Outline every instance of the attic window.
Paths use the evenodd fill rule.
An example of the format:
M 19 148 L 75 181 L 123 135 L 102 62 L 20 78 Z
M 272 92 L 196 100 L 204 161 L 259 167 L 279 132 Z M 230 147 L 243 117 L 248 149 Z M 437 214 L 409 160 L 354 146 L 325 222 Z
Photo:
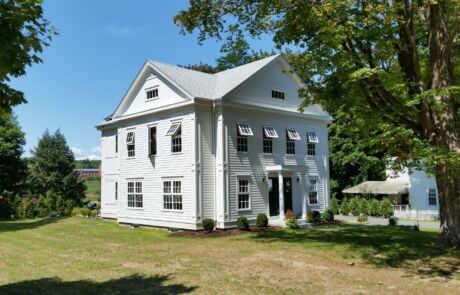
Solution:
M 253 133 L 249 125 L 250 124 L 244 123 L 238 123 L 239 134 L 242 136 L 253 136 Z
M 176 135 L 176 134 L 180 128 L 181 124 L 182 123 L 172 123 L 172 124 L 166 134 L 168 136 L 172 136 Z
M 308 143 L 317 143 L 319 142 L 318 138 L 316 134 L 316 132 L 307 132 L 308 138 Z
M 273 127 L 269 126 L 264 126 L 264 133 L 267 138 L 278 138 L 278 135 L 276 131 Z
M 295 129 L 287 129 L 287 134 L 289 138 L 289 139 L 294 140 L 301 140 L 301 139 L 298 133 Z
M 285 93 L 283 91 L 273 90 L 272 91 L 272 98 L 281 99 L 283 99 L 284 101 L 285 97 Z
M 158 98 L 158 88 L 154 88 L 154 89 L 147 90 L 146 92 L 147 100 L 154 99 L 154 98 Z

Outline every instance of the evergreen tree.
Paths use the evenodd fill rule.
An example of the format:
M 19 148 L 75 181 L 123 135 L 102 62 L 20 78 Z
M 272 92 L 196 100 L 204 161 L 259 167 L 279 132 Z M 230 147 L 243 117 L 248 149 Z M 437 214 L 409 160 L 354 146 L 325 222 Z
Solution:
M 379 216 L 380 212 L 380 206 L 379 202 L 375 199 L 373 199 L 370 201 L 369 210 L 369 215 L 372 216 Z
M 381 201 L 380 206 L 380 215 L 386 218 L 388 218 L 393 215 L 394 209 L 394 208 L 390 200 L 391 199 L 385 198 Z
M 339 206 L 338 201 L 337 199 L 333 197 L 331 200 L 330 208 L 334 214 L 339 214 Z
M 51 190 L 46 193 L 45 203 L 46 213 L 48 215 L 53 211 L 55 210 L 55 198 Z
M 350 212 L 350 208 L 348 200 L 345 197 L 342 201 L 340 209 L 340 214 L 343 215 L 348 216 Z
M 358 198 L 352 198 L 350 201 L 349 205 L 350 207 L 350 212 L 351 212 L 353 216 L 358 216 L 360 213 L 360 202 Z
M 47 130 L 39 141 L 37 147 L 32 152 L 30 180 L 32 191 L 36 193 L 44 194 L 51 190 L 55 195 L 60 195 L 65 199 L 72 199 L 78 202 L 84 197 L 85 187 L 83 181 L 79 180 L 76 172 L 74 171 L 75 167 L 74 156 L 63 135 L 58 129 L 54 134 L 50 134 Z
M 43 195 L 39 195 L 36 208 L 38 218 L 39 217 L 45 217 L 47 214 L 47 209 L 45 203 L 45 199 Z

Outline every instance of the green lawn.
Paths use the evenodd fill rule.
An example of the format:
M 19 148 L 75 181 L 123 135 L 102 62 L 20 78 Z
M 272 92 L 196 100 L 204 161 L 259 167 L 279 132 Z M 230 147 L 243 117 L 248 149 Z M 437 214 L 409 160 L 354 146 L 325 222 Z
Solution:
M 95 178 L 91 179 L 85 180 L 85 185 L 86 183 L 87 188 L 85 192 L 87 199 L 92 201 L 96 201 L 100 199 L 101 187 L 101 183 L 100 178 Z
M 216 238 L 195 238 L 174 236 L 162 230 L 139 228 L 131 229 L 119 226 L 114 222 L 75 217 L 63 219 L 49 219 L 24 222 L 0 222 L 0 294 L 166 294 L 196 293 L 201 294 L 232 294 L 329 293 L 334 294 L 355 293 L 453 294 L 460 289 L 460 253 L 438 246 L 435 232 L 417 232 L 389 227 L 350 225 L 325 226 L 295 231 L 279 230 Z

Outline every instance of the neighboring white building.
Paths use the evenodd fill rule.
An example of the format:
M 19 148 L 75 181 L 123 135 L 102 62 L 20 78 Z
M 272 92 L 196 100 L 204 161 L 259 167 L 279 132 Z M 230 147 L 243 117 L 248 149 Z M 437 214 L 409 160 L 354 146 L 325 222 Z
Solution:
M 355 194 L 372 194 L 387 195 L 392 200 L 395 209 L 394 214 L 396 217 L 405 218 L 433 219 L 439 218 L 439 204 L 437 184 L 434 176 L 430 176 L 425 172 L 420 170 L 414 169 L 409 173 L 409 169 L 404 169 L 404 171 L 396 173 L 388 168 L 386 174 L 388 178 L 384 181 L 367 181 L 353 187 L 343 190 L 344 193 Z
M 101 211 L 102 217 L 116 219 L 121 223 L 125 223 L 188 229 L 200 229 L 202 220 L 207 217 L 216 220 L 218 229 L 234 227 L 239 216 L 245 216 L 253 223 L 258 213 L 266 213 L 272 222 L 278 222 L 283 219 L 285 210 L 291 209 L 301 218 L 305 219 L 307 210 L 323 210 L 329 206 L 329 171 L 327 126 L 332 118 L 318 105 L 310 105 L 302 114 L 297 110 L 301 100 L 297 92 L 303 85 L 282 55 L 275 55 L 258 61 L 215 74 L 209 74 L 147 60 L 113 114 L 97 127 L 102 132 L 102 164 Z

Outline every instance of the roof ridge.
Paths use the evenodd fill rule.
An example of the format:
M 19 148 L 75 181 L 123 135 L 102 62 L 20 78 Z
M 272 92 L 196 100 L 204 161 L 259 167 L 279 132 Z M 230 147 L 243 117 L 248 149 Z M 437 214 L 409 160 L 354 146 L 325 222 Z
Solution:
M 191 71 L 192 72 L 207 75 L 212 76 L 215 74 L 212 74 L 196 70 L 187 68 L 183 66 L 180 65 L 176 65 L 162 62 L 155 60 L 149 59 L 149 61 L 155 64 L 158 64 L 171 67 L 175 67 L 175 68 L 187 71 Z

